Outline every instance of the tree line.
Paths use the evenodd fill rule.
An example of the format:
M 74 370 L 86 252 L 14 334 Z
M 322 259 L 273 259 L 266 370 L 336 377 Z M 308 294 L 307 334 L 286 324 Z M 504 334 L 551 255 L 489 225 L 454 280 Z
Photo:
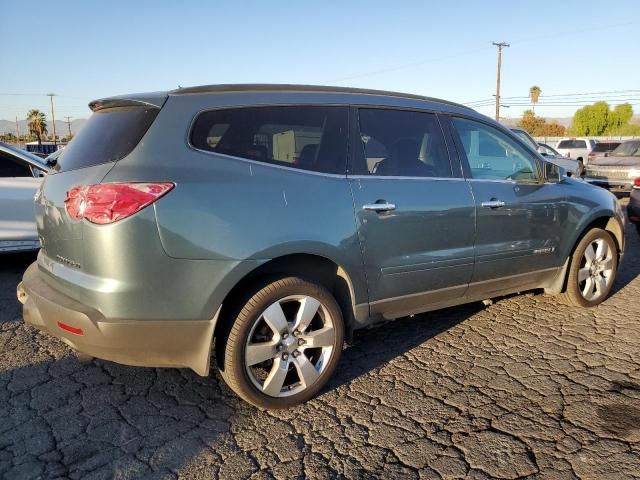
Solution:
M 567 134 L 579 136 L 626 135 L 640 135 L 640 125 L 631 123 L 634 113 L 631 104 L 627 103 L 618 105 L 611 109 L 608 103 L 604 101 L 597 102 L 579 109 L 574 114 L 571 125 L 568 129 L 556 122 L 549 122 L 544 118 L 536 116 L 535 107 L 542 93 L 540 86 L 532 86 L 529 91 L 532 108 L 524 111 L 522 118 L 517 122 L 518 127 L 523 128 L 533 136 L 563 136 Z

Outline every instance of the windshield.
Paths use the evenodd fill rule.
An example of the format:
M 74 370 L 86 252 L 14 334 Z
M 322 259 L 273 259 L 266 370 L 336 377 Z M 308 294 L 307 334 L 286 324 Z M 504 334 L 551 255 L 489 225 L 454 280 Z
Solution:
M 535 150 L 537 150 L 538 144 L 530 137 L 528 133 L 522 130 L 511 130 L 518 135 L 518 137 Z
M 1 146 L 7 150 L 14 152 L 19 156 L 20 156 L 24 159 L 27 159 L 34 163 L 41 165 L 43 164 L 43 159 L 27 151 L 12 145 L 0 143 L 0 147 Z
M 640 156 L 640 140 L 636 141 L 630 141 L 623 143 L 614 150 L 611 154 L 611 156 Z
M 544 150 L 547 155 L 552 155 L 558 157 L 562 156 L 558 153 L 558 152 L 548 145 L 544 144 L 540 144 L 541 148 L 542 146 Z

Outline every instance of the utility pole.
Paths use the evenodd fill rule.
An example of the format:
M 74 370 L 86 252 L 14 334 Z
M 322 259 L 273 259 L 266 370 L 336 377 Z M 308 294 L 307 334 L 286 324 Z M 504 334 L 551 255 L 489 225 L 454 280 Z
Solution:
M 53 97 L 56 95 L 53 93 L 48 93 L 50 94 L 46 94 L 50 97 L 51 106 L 52 120 L 53 127 L 53 131 L 54 145 L 57 145 L 56 136 L 55 117 L 54 110 L 54 106 Z
M 20 135 L 20 131 L 19 127 L 18 118 L 16 114 L 15 121 L 16 123 L 17 139 L 16 143 L 20 143 L 19 139 Z
M 71 128 L 71 118 L 73 118 L 69 116 L 65 116 L 66 122 L 68 126 L 68 132 L 69 136 L 68 137 L 70 141 L 72 135 Z
M 492 42 L 494 46 L 498 47 L 497 77 L 496 88 L 496 101 L 495 118 L 498 122 L 500 118 L 500 87 L 501 65 L 501 58 L 502 48 L 511 46 L 505 42 Z

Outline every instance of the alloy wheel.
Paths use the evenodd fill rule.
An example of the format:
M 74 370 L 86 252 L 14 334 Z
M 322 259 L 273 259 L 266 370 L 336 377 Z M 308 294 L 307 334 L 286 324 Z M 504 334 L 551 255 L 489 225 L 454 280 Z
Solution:
M 305 295 L 294 295 L 285 297 L 271 304 L 257 319 L 251 329 L 245 347 L 244 356 L 245 368 L 250 380 L 259 391 L 272 397 L 284 397 L 294 395 L 303 391 L 315 383 L 327 367 L 334 352 L 335 332 L 333 320 L 326 307 L 318 299 Z
M 601 238 L 598 238 L 589 243 L 584 251 L 577 277 L 580 292 L 583 298 L 588 301 L 594 301 L 605 295 L 613 278 L 614 261 L 613 257 L 614 253 L 605 240 Z

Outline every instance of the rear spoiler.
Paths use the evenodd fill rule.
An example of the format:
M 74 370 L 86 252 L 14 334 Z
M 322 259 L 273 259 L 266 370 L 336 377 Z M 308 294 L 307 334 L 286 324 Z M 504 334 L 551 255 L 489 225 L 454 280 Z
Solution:
M 107 98 L 95 100 L 88 104 L 89 108 L 94 112 L 109 108 L 139 106 L 161 109 L 168 97 L 167 92 L 157 92 L 153 93 L 149 93 L 133 95 L 109 97 Z

